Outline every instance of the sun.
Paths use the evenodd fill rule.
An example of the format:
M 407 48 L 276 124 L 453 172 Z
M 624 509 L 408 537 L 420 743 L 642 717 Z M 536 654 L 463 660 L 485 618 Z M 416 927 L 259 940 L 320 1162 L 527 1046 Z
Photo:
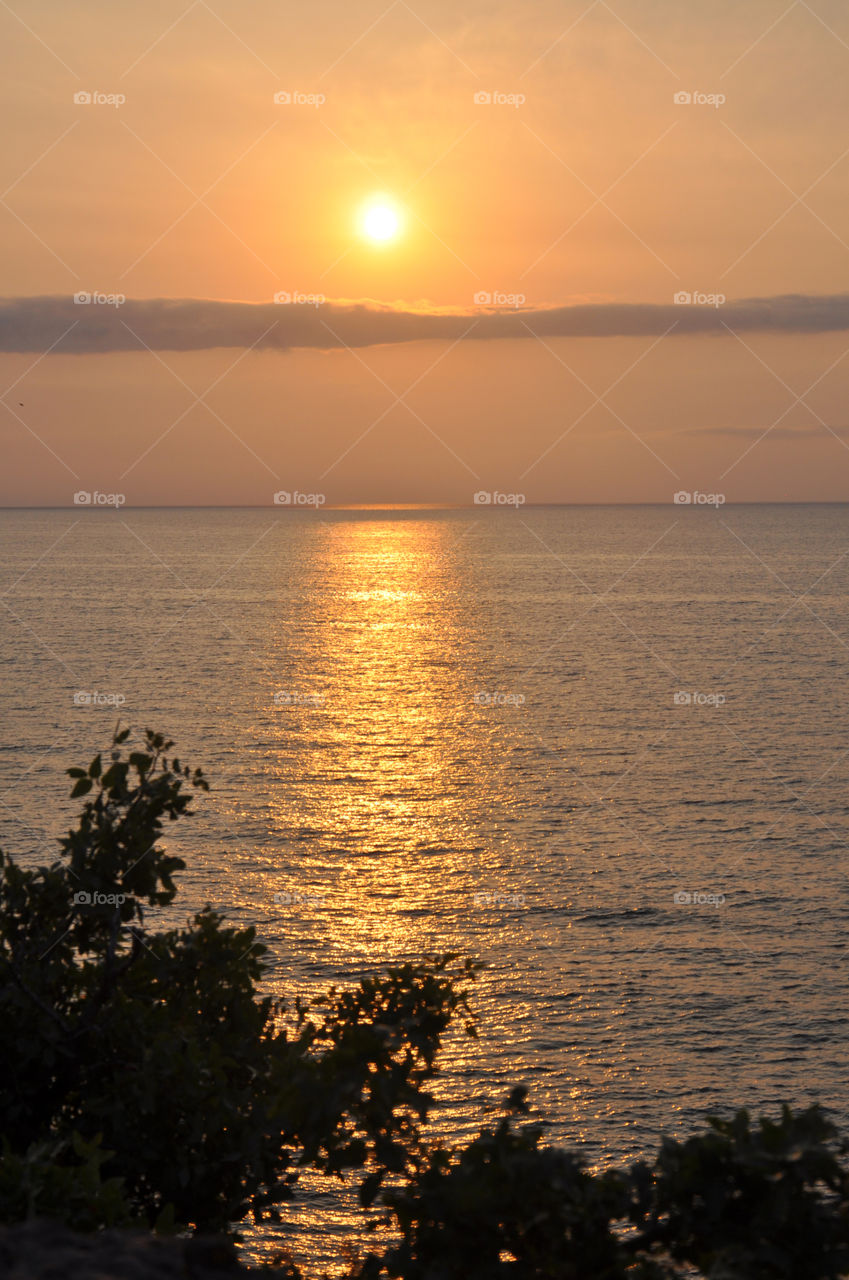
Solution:
M 362 208 L 359 222 L 361 234 L 373 244 L 385 244 L 398 238 L 402 228 L 402 218 L 399 210 L 392 200 L 383 196 L 376 196 L 369 200 Z

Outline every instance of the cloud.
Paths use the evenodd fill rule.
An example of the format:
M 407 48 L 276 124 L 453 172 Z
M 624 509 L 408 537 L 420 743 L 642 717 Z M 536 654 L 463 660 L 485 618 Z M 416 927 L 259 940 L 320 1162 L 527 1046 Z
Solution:
M 600 337 L 725 334 L 729 331 L 809 334 L 849 329 L 849 295 L 821 296 L 787 295 L 770 298 L 739 300 L 718 305 L 605 303 L 529 308 L 412 309 L 369 301 L 267 304 L 197 299 L 134 299 L 77 303 L 72 296 L 0 299 L 0 351 L 78 354 L 142 350 L 185 351 L 225 348 L 275 349 L 361 347 L 432 340 L 491 340 L 570 337 Z

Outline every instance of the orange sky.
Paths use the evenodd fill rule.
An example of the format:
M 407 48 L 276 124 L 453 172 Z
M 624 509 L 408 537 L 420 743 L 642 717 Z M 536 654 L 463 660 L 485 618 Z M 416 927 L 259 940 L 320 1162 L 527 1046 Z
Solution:
M 530 311 L 580 304 L 671 303 L 679 291 L 738 299 L 849 293 L 849 10 L 836 0 L 689 6 L 678 2 L 417 4 L 154 2 L 143 6 L 36 0 L 0 10 L 3 50 L 3 294 L 71 300 L 76 293 L 268 303 L 279 292 L 475 316 L 481 295 L 510 297 Z M 0 504 L 69 504 L 77 490 L 123 492 L 128 503 L 266 503 L 280 489 L 324 493 L 328 502 L 470 502 L 478 489 L 524 493 L 527 501 L 671 501 L 676 490 L 723 492 L 729 500 L 849 500 L 849 337 L 844 328 L 806 334 L 729 328 L 715 335 L 576 337 L 394 341 L 354 349 L 245 350 L 244 346 L 74 354 L 37 336 L 0 356 L 2 387 Z M 377 247 L 358 234 L 361 204 L 378 191 L 393 197 L 405 223 L 398 239 Z M 90 303 L 85 323 L 122 324 L 121 307 Z

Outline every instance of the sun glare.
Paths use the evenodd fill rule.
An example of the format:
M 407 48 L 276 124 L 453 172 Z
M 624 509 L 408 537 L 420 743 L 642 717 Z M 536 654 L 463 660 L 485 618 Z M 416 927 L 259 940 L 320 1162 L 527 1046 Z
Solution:
M 365 238 L 374 243 L 386 243 L 397 238 L 401 229 L 401 217 L 396 207 L 386 198 L 374 198 L 363 209 L 360 222 L 361 231 Z

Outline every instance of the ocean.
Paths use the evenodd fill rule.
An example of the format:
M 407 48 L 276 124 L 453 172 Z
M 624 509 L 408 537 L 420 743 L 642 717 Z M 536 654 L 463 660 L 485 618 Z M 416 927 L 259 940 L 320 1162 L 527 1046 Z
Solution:
M 594 1167 L 651 1155 L 663 1134 L 687 1135 L 710 1113 L 822 1102 L 842 1124 L 849 1119 L 846 1085 L 849 900 L 849 507 L 841 505 L 674 506 L 347 510 L 237 509 L 6 510 L 0 513 L 1 797 L 2 847 L 27 862 L 52 860 L 72 814 L 64 771 L 107 745 L 115 722 L 167 732 L 183 759 L 206 770 L 213 788 L 168 840 L 188 863 L 175 904 L 148 918 L 167 926 L 208 902 L 240 924 L 253 923 L 269 949 L 268 989 L 289 998 L 349 982 L 385 963 L 451 949 L 486 963 L 473 1000 L 482 1018 L 480 1041 L 448 1038 L 436 1129 L 468 1138 L 513 1084 L 525 1083 L 553 1141 L 579 1148 Z M 315 1258 L 323 1252 L 309 1205 L 298 1229 Z M 274 1233 L 254 1237 L 261 1254 Z

